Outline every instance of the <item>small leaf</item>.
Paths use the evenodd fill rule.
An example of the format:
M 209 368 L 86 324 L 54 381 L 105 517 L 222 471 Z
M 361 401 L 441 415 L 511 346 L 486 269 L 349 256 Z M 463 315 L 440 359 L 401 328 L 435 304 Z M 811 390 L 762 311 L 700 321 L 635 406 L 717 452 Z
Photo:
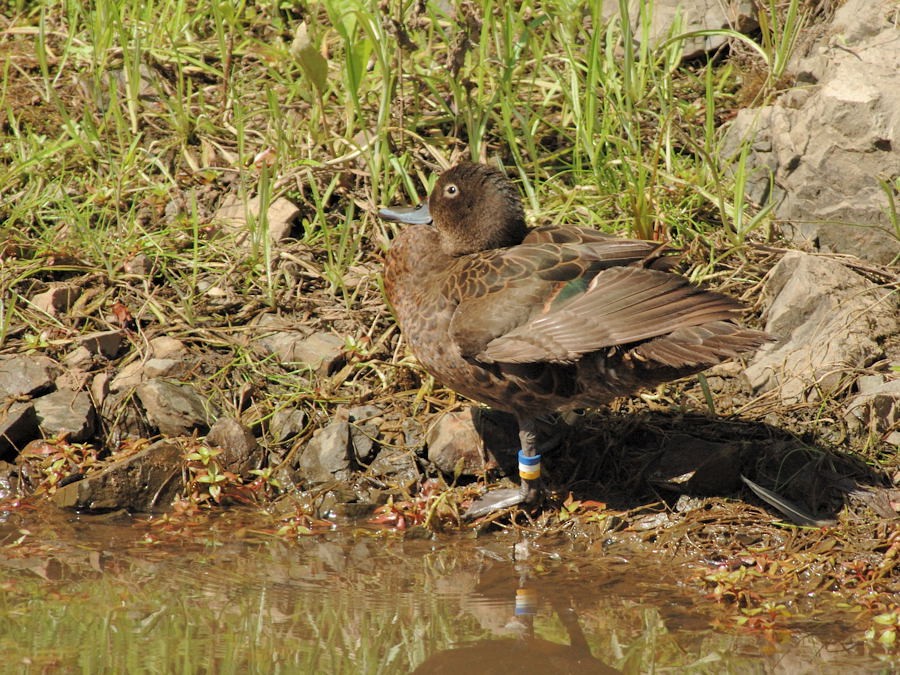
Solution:
M 320 96 L 324 92 L 327 82 L 328 64 L 324 56 L 314 47 L 309 38 L 307 25 L 304 21 L 298 25 L 291 47 L 290 52 L 300 65 L 306 77 L 310 79 Z

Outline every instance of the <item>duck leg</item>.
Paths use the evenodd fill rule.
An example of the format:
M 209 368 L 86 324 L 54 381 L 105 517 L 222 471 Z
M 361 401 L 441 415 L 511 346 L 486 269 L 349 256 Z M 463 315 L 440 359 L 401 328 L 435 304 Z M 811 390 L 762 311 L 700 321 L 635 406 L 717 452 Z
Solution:
M 540 462 L 541 458 L 537 451 L 534 418 L 517 416 L 521 449 L 519 453 L 519 464 L 520 484 L 519 488 L 493 490 L 476 500 L 464 514 L 465 519 L 474 519 L 504 509 L 521 504 L 533 506 L 539 503 L 543 495 Z

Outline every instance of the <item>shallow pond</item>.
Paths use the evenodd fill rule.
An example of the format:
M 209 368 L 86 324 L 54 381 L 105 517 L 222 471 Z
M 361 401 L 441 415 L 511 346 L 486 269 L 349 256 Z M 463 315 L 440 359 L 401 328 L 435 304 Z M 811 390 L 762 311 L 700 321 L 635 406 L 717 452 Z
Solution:
M 191 533 L 170 531 L 139 518 L 30 512 L 0 515 L 0 650 L 4 672 L 427 673 L 633 673 L 666 672 L 714 673 L 889 672 L 898 665 L 848 635 L 847 627 L 822 615 L 802 630 L 767 632 L 722 627 L 723 610 L 695 585 L 685 583 L 684 563 L 631 553 L 622 547 L 565 536 L 531 538 L 521 532 L 433 537 L 395 534 L 345 522 L 331 532 L 290 538 L 255 528 L 253 517 L 233 513 L 204 520 Z

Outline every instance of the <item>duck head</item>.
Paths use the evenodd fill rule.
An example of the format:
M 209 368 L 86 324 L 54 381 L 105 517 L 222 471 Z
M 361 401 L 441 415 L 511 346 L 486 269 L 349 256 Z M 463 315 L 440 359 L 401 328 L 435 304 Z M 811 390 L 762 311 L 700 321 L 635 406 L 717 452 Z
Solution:
M 527 233 L 521 200 L 517 190 L 500 171 L 482 164 L 462 163 L 443 173 L 437 181 L 427 201 L 415 207 L 398 207 L 382 209 L 378 215 L 385 220 L 420 225 L 431 223 L 436 227 L 443 253 L 455 257 L 491 249 L 507 247 L 520 244 Z

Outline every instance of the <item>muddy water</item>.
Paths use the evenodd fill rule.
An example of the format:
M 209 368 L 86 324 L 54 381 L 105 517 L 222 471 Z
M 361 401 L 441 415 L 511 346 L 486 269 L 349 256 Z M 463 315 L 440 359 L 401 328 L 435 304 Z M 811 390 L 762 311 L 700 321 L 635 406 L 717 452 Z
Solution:
M 706 673 L 889 672 L 892 665 L 849 639 L 845 628 L 820 617 L 806 630 L 765 636 L 725 626 L 725 612 L 694 585 L 678 582 L 687 576 L 680 564 L 568 537 L 530 539 L 520 533 L 428 537 L 404 536 L 346 523 L 325 534 L 287 538 L 273 535 L 255 521 L 228 516 L 174 529 L 142 519 L 31 513 L 0 513 L 0 672 L 420 673 L 608 673 L 689 672 Z

